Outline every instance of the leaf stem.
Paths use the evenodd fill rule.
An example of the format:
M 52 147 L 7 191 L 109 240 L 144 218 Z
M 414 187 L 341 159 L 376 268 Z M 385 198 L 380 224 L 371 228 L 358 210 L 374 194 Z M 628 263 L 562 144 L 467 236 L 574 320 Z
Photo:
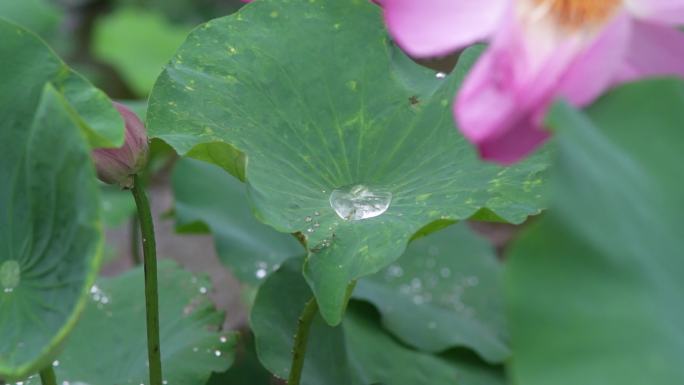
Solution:
M 297 329 L 294 340 L 293 353 L 291 367 L 287 385 L 299 385 L 304 364 L 307 346 L 308 337 L 312 322 L 318 312 L 318 306 L 315 298 L 311 298 L 306 304 L 299 318 Z
M 53 368 L 52 365 L 50 365 L 44 369 L 40 371 L 41 384 L 44 385 L 57 385 L 57 382 L 55 373 Z
M 132 192 L 136 203 L 139 223 L 142 236 L 145 286 L 146 313 L 147 335 L 149 370 L 150 385 L 162 385 L 162 373 L 160 353 L 159 320 L 158 300 L 157 271 L 156 249 L 154 229 L 148 199 L 141 179 L 138 175 L 134 175 L 134 181 Z
M 133 215 L 131 219 L 130 230 L 131 231 L 130 238 L 130 250 L 132 259 L 135 266 L 139 266 L 141 264 L 140 249 L 140 238 L 139 221 L 137 215 Z

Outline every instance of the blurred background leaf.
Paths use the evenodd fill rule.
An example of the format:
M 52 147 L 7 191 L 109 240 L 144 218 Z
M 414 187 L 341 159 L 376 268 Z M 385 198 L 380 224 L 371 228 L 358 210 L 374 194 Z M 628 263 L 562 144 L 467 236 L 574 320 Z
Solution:
M 94 31 L 93 42 L 93 52 L 97 58 L 109 63 L 121 74 L 124 79 L 141 98 L 147 96 L 163 67 L 183 41 L 191 28 L 176 24 L 171 24 L 160 14 L 141 8 L 126 7 L 118 9 L 114 12 L 103 17 L 98 23 Z
M 684 354 L 684 308 L 681 303 L 684 290 L 684 228 L 681 224 L 684 207 L 684 168 L 680 162 L 684 139 L 684 80 L 660 79 L 625 85 L 605 96 L 584 114 L 564 104 L 556 106 L 548 119 L 556 131 L 559 151 L 555 169 L 552 210 L 525 232 L 512 249 L 507 272 L 507 283 L 512 344 L 515 354 L 510 367 L 515 383 L 529 385 L 606 385 L 667 385 L 683 383 L 684 369 L 680 359 Z

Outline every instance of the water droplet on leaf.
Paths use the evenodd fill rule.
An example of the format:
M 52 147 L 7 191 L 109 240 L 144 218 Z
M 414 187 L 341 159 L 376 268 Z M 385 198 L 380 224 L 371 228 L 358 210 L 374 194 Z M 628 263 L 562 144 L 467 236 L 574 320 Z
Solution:
M 370 188 L 364 185 L 354 185 L 354 186 L 332 190 L 329 201 L 331 206 L 339 217 L 345 220 L 361 220 L 379 216 L 386 212 L 390 205 L 392 198 L 392 193 L 388 191 L 380 189 Z

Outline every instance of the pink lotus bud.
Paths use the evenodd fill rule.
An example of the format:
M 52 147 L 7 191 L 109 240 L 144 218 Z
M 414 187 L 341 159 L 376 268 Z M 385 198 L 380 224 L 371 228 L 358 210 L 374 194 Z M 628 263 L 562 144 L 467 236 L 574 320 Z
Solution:
M 117 184 L 124 188 L 132 188 L 133 180 L 132 176 L 142 170 L 147 162 L 148 154 L 148 140 L 144 126 L 141 120 L 129 109 L 123 105 L 115 102 L 114 105 L 124 119 L 125 127 L 125 140 L 123 145 L 119 148 L 110 148 L 96 149 L 92 153 L 99 179 L 108 184 Z

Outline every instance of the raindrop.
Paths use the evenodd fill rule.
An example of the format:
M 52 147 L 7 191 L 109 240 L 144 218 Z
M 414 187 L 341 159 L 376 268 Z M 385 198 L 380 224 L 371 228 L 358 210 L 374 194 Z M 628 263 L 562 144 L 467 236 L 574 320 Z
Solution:
M 308 228 L 306 231 L 309 233 L 313 233 L 315 230 L 312 228 Z
M 388 191 L 379 189 L 372 189 L 364 185 L 356 185 L 352 186 L 333 190 L 330 196 L 329 201 L 331 206 L 339 217 L 345 220 L 361 220 L 379 216 L 386 212 L 390 205 L 392 198 L 392 193 Z
M 398 277 L 396 278 L 403 276 L 404 273 L 402 267 L 398 265 L 391 265 L 388 269 L 387 271 L 389 276 L 392 277 Z
M 162 383 L 163 385 L 167 385 L 168 383 L 168 381 L 167 380 L 163 380 Z
M 308 222 L 307 223 L 312 221 L 313 219 L 312 217 L 308 216 L 306 216 L 304 220 L 306 221 L 304 222 Z
M 20 281 L 21 275 L 21 268 L 18 262 L 14 260 L 7 260 L 0 265 L 0 284 L 4 289 L 4 293 L 11 293 L 18 285 Z
M 227 341 L 227 337 L 223 336 L 220 337 L 220 342 L 222 343 L 226 343 Z
M 443 278 L 447 278 L 450 277 L 451 273 L 450 269 L 446 267 L 445 267 L 441 269 L 440 270 L 440 274 Z
M 218 350 L 216 350 L 215 349 L 214 354 L 216 357 L 220 357 L 222 354 L 222 352 Z
M 53 367 L 58 367 L 60 363 L 58 360 L 56 360 L 52 363 Z
M 320 223 L 317 222 L 313 224 L 314 229 L 315 228 L 319 228 L 320 227 Z
M 322 214 L 318 211 L 315 211 L 314 214 L 315 216 L 319 216 Z
M 447 74 L 443 72 L 438 72 L 435 74 L 436 78 L 441 79 L 442 79 L 446 78 Z
M 203 286 L 199 288 L 199 292 L 202 294 L 206 294 L 208 291 L 209 290 L 205 287 Z
M 255 274 L 258 279 L 262 279 L 267 275 L 267 271 L 264 269 L 258 269 Z

